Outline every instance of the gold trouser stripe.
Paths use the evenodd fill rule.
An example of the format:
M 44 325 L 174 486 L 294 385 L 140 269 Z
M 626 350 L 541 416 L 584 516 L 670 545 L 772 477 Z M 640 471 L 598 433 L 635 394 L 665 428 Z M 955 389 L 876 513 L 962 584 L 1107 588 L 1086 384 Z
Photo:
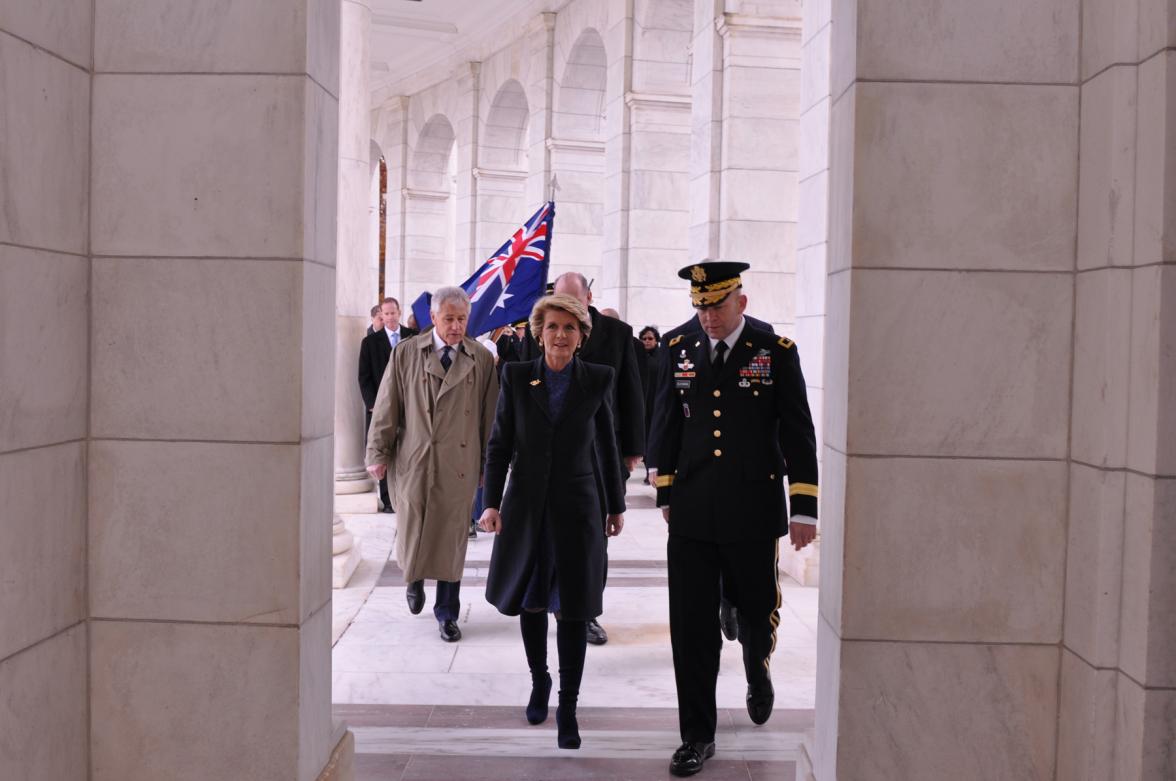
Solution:
M 818 488 L 815 484 L 801 483 L 790 483 L 789 496 L 795 496 L 800 495 L 814 498 L 818 498 Z
M 659 475 L 654 480 L 655 488 L 663 488 L 672 486 L 675 475 Z
M 779 559 L 779 538 L 777 538 L 775 549 L 774 574 L 775 576 L 774 580 L 776 591 L 776 598 L 775 607 L 770 618 L 770 622 L 772 626 L 770 651 L 768 657 L 764 659 L 764 664 L 765 670 L 770 670 L 770 659 L 776 648 L 777 642 L 777 628 L 780 622 L 779 612 L 782 605 L 782 593 L 779 583 L 778 565 Z

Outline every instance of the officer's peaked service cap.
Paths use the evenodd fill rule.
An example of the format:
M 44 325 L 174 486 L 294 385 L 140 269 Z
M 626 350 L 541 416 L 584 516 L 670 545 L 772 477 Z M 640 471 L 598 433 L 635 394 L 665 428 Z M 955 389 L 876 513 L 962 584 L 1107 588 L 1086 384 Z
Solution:
M 678 271 L 679 277 L 691 281 L 691 296 L 692 304 L 697 307 L 705 307 L 719 304 L 734 290 L 742 285 L 740 274 L 750 268 L 750 264 L 742 262 L 722 261 L 709 261 L 689 265 Z

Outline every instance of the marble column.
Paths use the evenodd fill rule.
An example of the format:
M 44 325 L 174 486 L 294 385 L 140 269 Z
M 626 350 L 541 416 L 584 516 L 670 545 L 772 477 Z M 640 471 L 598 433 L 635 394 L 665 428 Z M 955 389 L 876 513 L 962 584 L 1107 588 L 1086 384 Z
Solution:
M 342 740 L 332 725 L 330 701 L 331 547 L 339 61 L 339 4 L 293 0 L 280 15 L 263 3 L 218 3 L 212 13 L 194 13 L 184 0 L 135 3 L 94 2 L 89 249 L 91 256 L 89 410 L 86 597 L 89 607 L 89 778 L 95 781 L 238 779 L 315 781 Z M 36 106 L 57 90 L 38 91 Z M 22 773 L 11 777 L 71 777 Z
M 1058 777 L 1080 781 L 1168 778 L 1176 776 L 1176 655 L 1176 449 L 1172 446 L 1176 425 L 1171 402 L 1176 374 L 1176 105 L 1176 6 L 1130 0 L 1114 3 L 1090 1 L 1083 6 L 1080 70 L 1081 98 L 1080 161 L 1068 539 L 1059 724 Z
M 1055 775 L 1070 475 L 1071 379 L 1078 202 L 1080 1 L 1058 0 L 1027 4 L 1014 0 L 938 3 L 935 25 L 925 25 L 927 4 L 914 0 L 836 0 L 832 20 L 830 183 L 824 406 L 823 512 L 815 760 L 815 779 L 1054 779 Z
M 369 203 L 370 181 L 369 48 L 371 33 L 371 10 L 365 0 L 343 0 L 340 19 L 342 54 L 340 67 L 338 225 L 336 312 L 336 334 L 335 491 L 340 494 L 365 493 L 373 488 L 364 466 L 364 408 L 356 377 L 359 347 L 368 325 L 370 307 L 378 301 L 378 291 L 368 272 L 370 245 Z
M 550 182 L 553 170 L 551 149 L 547 142 L 554 134 L 553 119 L 555 93 L 554 72 L 556 13 L 545 12 L 537 15 L 532 23 L 526 27 L 527 56 L 531 63 L 530 71 L 531 77 L 526 91 L 530 97 L 527 145 L 528 173 L 525 186 L 525 199 L 528 204 L 542 204 L 548 199 Z
M 463 282 L 486 258 L 481 258 L 477 234 L 479 219 L 479 179 L 477 175 L 481 125 L 479 110 L 481 99 L 481 62 L 467 62 L 455 74 L 459 93 L 458 112 L 454 118 L 455 141 L 457 153 L 456 190 L 453 195 L 456 199 L 456 235 L 454 239 L 455 267 L 454 285 Z
M 59 19 L 35 6 L 8 6 L 0 15 L 0 211 L 0 345 L 0 741 L 0 778 L 84 781 L 88 776 L 86 545 L 87 541 L 86 464 L 88 409 L 90 262 L 88 250 L 92 22 L 89 5 Z
M 632 58 L 623 94 L 626 122 L 622 144 L 618 144 L 627 187 L 623 222 L 627 231 L 624 253 L 625 266 L 617 272 L 615 301 L 636 330 L 647 324 L 666 330 L 693 316 L 676 271 L 690 261 L 688 232 L 690 214 L 689 177 L 691 150 L 691 89 L 689 51 L 693 33 L 691 13 L 683 13 L 680 0 L 643 0 L 634 4 L 631 25 Z
M 370 307 L 378 301 L 377 281 L 370 271 L 371 234 L 370 209 L 371 177 L 371 126 L 369 90 L 371 10 L 366 0 L 342 0 L 340 22 L 341 50 L 340 75 L 338 199 L 335 372 L 335 493 L 340 495 L 367 494 L 358 508 L 354 499 L 345 500 L 348 511 L 377 511 L 378 493 L 363 464 L 366 441 L 364 404 L 357 382 L 359 347 L 370 321 Z M 332 586 L 343 588 L 361 561 L 359 546 L 344 535 L 341 521 L 334 524 Z

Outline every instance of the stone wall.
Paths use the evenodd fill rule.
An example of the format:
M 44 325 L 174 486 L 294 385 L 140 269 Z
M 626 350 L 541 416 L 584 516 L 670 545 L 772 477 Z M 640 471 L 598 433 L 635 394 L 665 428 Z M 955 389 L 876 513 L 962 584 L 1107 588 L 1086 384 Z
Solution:
M 263 3 L 165 4 L 150 0 L 6 4 L 0 18 L 0 508 L 0 777 L 18 779 L 316 779 L 337 741 L 330 719 L 330 557 L 339 14 L 333 3 L 299 2 L 277 17 Z
M 683 0 L 572 0 L 555 12 L 518 20 L 518 36 L 466 60 L 457 55 L 435 65 L 436 83 L 402 96 L 375 95 L 373 125 L 376 143 L 390 161 L 389 293 L 412 300 L 425 288 L 462 281 L 547 197 L 553 176 L 558 184 L 551 275 L 573 270 L 593 279 L 596 304 L 616 307 L 633 325 L 675 326 L 692 315 L 678 270 L 692 259 L 743 258 L 753 263 L 754 313 L 791 333 L 796 323 L 795 289 L 800 75 L 800 12 L 796 0 L 750 3 Z M 442 176 L 442 162 L 455 152 L 455 180 Z M 771 137 L 772 144 L 757 145 L 755 139 Z
M 824 397 L 823 554 L 815 770 L 816 779 L 1158 779 L 1173 776 L 1172 638 L 1176 627 L 1170 409 L 1174 360 L 1172 263 L 1174 111 L 1171 4 L 1143 2 L 939 3 L 868 0 L 834 0 L 832 19 L 830 202 Z
M 89 239 L 91 3 L 11 4 L 0 15 L 0 221 L 0 736 L 0 778 L 87 779 L 88 767 L 86 584 L 86 448 L 90 362 L 90 282 Z

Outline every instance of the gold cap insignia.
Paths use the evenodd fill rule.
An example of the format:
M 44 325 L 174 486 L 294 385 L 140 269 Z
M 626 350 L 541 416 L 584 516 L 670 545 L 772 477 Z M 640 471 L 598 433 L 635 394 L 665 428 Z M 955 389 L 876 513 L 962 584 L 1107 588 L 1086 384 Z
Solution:
M 691 271 L 691 276 L 694 282 L 706 282 L 706 271 L 701 265 L 694 265 Z

